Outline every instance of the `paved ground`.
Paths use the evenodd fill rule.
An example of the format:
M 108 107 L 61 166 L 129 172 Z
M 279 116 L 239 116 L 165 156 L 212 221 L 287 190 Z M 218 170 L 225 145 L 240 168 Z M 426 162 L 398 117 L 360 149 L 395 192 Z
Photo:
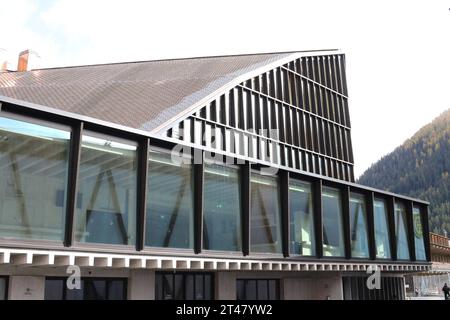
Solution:
M 410 297 L 407 299 L 414 300 L 444 300 L 444 297 L 438 296 L 427 296 L 425 297 Z

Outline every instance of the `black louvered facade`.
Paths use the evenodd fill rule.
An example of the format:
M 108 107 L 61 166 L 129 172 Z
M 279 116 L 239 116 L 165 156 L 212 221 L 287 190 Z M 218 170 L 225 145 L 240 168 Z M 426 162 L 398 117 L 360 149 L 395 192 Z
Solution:
M 167 136 L 257 160 L 263 160 L 274 164 L 346 181 L 354 182 L 353 157 L 345 69 L 345 56 L 340 54 L 332 55 L 302 57 L 245 81 L 224 93 L 168 131 Z

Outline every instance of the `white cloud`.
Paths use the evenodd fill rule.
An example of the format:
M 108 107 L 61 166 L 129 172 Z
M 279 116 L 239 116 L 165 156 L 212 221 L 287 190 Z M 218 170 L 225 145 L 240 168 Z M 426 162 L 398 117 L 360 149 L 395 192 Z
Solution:
M 164 0 L 158 1 L 108 1 L 104 0 L 88 1 L 60 0 L 44 11 L 38 11 L 34 2 L 23 0 L 6 0 L 8 11 L 0 13 L 0 30 L 11 30 L 0 38 L 0 48 L 5 47 L 12 53 L 30 46 L 42 56 L 42 63 L 48 66 L 85 64 L 178 57 L 328 48 L 342 48 L 347 55 L 348 77 L 353 142 L 357 175 L 373 162 L 391 150 L 450 105 L 449 75 L 450 71 L 450 44 L 449 40 L 450 24 L 449 1 L 283 1 L 242 1 L 238 0 L 216 1 L 205 0 L 187 1 Z M 43 23 L 48 32 L 44 34 L 29 29 L 26 24 L 33 17 Z

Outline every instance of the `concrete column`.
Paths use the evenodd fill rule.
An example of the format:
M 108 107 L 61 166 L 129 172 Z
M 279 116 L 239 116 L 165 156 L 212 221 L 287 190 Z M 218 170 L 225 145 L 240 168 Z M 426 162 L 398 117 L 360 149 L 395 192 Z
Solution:
M 137 269 L 130 272 L 130 276 L 128 280 L 128 300 L 155 300 L 155 272 L 152 270 L 145 270 L 147 269 L 141 270 Z
M 215 275 L 215 290 L 216 294 L 215 299 L 218 300 L 236 300 L 237 295 L 236 288 L 236 272 L 217 272 Z
M 45 276 L 11 276 L 9 279 L 8 299 L 13 300 L 44 300 L 45 296 Z

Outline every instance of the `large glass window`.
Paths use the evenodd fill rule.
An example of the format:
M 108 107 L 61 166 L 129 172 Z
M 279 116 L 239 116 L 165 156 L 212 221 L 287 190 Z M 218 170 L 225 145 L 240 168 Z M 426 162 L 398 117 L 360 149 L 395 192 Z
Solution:
M 313 211 L 313 202 L 311 190 L 311 184 L 309 183 L 293 179 L 290 179 L 289 194 L 290 192 L 290 252 L 294 254 L 310 256 L 315 254 L 314 222 Z
M 343 234 L 342 211 L 342 205 L 340 191 L 337 189 L 327 187 L 323 187 L 322 193 L 323 227 L 323 252 L 324 256 L 330 256 L 341 257 L 345 255 Z
M 378 258 L 391 258 L 390 245 L 389 235 L 389 231 L 388 224 L 389 226 L 388 213 L 386 207 L 385 201 L 380 199 L 374 199 L 374 220 L 375 234 L 376 256 Z
M 238 279 L 236 284 L 237 286 L 237 300 L 280 300 L 280 285 L 278 279 Z
M 212 250 L 241 251 L 241 213 L 239 175 L 239 169 L 213 164 L 205 164 L 204 181 L 204 201 L 203 248 Z
M 280 202 L 279 198 L 278 183 L 277 177 L 267 176 L 252 173 L 251 178 L 251 251 L 261 253 L 282 253 Z
M 0 117 L 0 238 L 29 239 L 62 240 L 64 235 L 64 225 L 66 210 L 66 191 L 68 172 L 68 161 L 70 134 L 69 130 L 58 129 L 45 125 L 41 125 Z
M 116 278 L 84 278 L 80 280 L 80 289 L 69 289 L 66 284 L 67 280 L 66 278 L 53 278 L 46 278 L 45 285 L 45 300 L 126 300 L 126 279 Z
M 422 221 L 421 216 L 421 212 L 419 207 L 414 206 L 413 209 L 413 214 L 414 232 L 415 246 L 416 260 L 422 260 L 422 261 L 426 260 L 424 237 Z
M 108 136 L 101 136 L 94 133 L 87 132 L 82 136 L 81 157 L 78 181 L 76 232 L 76 240 L 80 242 L 128 245 L 135 244 L 136 216 L 137 165 L 136 153 L 137 145 L 129 141 L 124 141 Z
M 367 219 L 367 215 L 364 196 L 359 194 L 351 193 L 350 200 L 350 221 L 351 243 L 351 252 L 352 257 L 366 258 L 369 257 Z
M 157 272 L 155 282 L 155 300 L 214 300 L 214 278 L 212 273 L 191 273 L 179 272 L 175 273 L 167 272 Z
M 172 161 L 170 154 L 151 151 L 149 155 L 149 167 L 147 189 L 147 210 L 146 233 L 146 245 L 154 247 L 189 248 L 193 248 L 193 190 L 192 167 L 188 162 L 180 163 L 183 161 Z
M 407 223 L 405 206 L 401 203 L 396 202 L 395 205 L 395 225 L 397 245 L 397 259 L 408 260 L 410 259 L 409 249 L 408 246 L 408 242 Z

